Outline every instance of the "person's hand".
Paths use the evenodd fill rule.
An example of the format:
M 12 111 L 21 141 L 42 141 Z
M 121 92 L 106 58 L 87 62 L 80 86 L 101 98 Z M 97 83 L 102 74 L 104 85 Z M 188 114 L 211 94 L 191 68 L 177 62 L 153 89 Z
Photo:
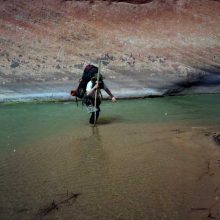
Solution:
M 95 85 L 93 88 L 95 89 L 99 88 L 99 83 L 97 81 Z
M 115 97 L 113 95 L 112 100 L 114 102 L 116 102 L 117 101 Z

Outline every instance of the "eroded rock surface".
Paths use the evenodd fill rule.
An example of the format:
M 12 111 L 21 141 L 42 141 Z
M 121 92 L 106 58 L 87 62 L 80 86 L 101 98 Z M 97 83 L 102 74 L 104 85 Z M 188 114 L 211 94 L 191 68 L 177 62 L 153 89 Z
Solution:
M 0 84 L 5 87 L 10 84 L 33 83 L 59 82 L 64 84 L 68 82 L 76 81 L 81 75 L 83 67 L 88 62 L 97 63 L 98 58 L 103 58 L 103 75 L 112 82 L 127 81 L 125 87 L 135 83 L 141 88 L 163 88 L 166 94 L 177 94 L 187 92 L 219 92 L 220 49 L 220 2 L 211 0 L 161 0 L 90 1 L 76 1 L 54 0 L 32 1 L 28 0 L 2 1 L 0 11 Z

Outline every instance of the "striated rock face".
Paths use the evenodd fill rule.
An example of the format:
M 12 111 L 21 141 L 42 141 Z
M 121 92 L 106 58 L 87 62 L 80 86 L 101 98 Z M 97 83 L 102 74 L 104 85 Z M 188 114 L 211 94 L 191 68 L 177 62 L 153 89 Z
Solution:
M 179 93 L 199 86 L 207 91 L 219 92 L 220 52 L 220 2 L 212 0 L 148 0 L 96 1 L 44 0 L 40 1 L 24 0 L 9 1 L 1 0 L 0 17 L 0 85 L 5 86 L 13 83 L 56 82 L 66 83 L 78 79 L 82 73 L 83 65 L 88 62 L 97 63 L 98 58 L 103 58 L 103 76 L 114 81 L 126 81 L 131 84 L 135 83 L 141 87 L 166 88 L 166 94 Z M 210 85 L 214 86 L 214 90 L 210 89 Z

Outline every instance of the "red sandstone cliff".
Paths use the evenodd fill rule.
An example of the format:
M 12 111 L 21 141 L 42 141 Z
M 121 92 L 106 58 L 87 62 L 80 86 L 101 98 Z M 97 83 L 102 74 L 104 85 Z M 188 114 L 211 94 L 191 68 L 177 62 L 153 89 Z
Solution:
M 19 0 L 11 1 L 1 0 L 0 17 L 0 84 L 6 84 L 10 82 L 51 81 L 66 81 L 78 78 L 82 71 L 83 63 L 88 62 L 96 62 L 99 57 L 103 58 L 106 78 L 119 79 L 125 75 L 135 77 L 159 74 L 176 75 L 183 77 L 201 71 L 201 75 L 208 70 L 218 72 L 220 64 L 220 1 L 206 0 L 162 0 L 90 1 L 41 0 L 43 1 Z

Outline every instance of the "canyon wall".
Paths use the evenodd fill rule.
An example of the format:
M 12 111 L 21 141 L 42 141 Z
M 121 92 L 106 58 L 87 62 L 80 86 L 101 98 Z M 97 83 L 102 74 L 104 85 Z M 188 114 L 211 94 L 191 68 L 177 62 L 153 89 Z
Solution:
M 48 83 L 52 86 L 58 84 L 63 86 L 77 83 L 87 62 L 97 64 L 97 59 L 102 58 L 102 72 L 108 82 L 116 89 L 117 87 L 146 89 L 150 88 L 160 90 L 162 94 L 173 94 L 211 92 L 220 92 L 220 85 L 220 2 L 212 0 L 147 0 L 103 1 L 45 0 L 17 0 L 13 1 L 1 0 L 0 17 L 0 88 L 12 88 L 21 85 L 43 84 Z

